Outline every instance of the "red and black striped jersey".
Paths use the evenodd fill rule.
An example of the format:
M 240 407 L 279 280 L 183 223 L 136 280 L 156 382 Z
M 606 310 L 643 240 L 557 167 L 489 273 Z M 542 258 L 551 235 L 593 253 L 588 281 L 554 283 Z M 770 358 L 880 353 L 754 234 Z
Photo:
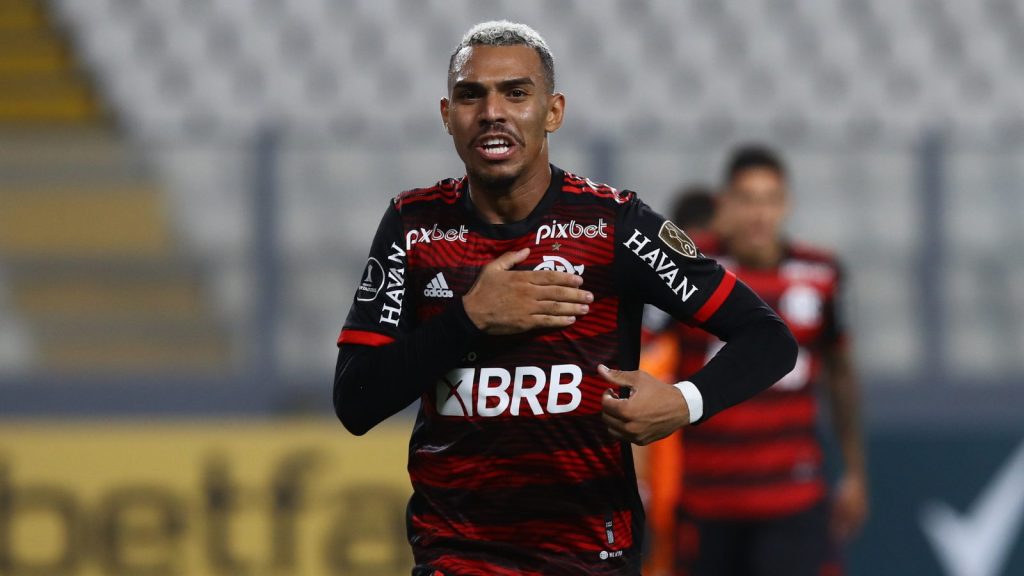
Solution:
M 552 269 L 578 274 L 595 297 L 590 312 L 565 329 L 477 339 L 461 362 L 423 395 L 410 443 L 408 468 L 414 491 L 408 509 L 408 532 L 418 570 L 452 575 L 637 574 L 644 518 L 637 491 L 630 446 L 611 437 L 601 419 L 601 398 L 608 385 L 597 373 L 598 363 L 630 371 L 638 366 L 642 304 L 651 302 L 678 318 L 699 324 L 710 319 L 737 283 L 721 266 L 699 253 L 686 234 L 647 207 L 632 192 L 616 190 L 552 167 L 551 185 L 532 213 L 523 221 L 498 225 L 480 219 L 468 195 L 466 178 L 443 181 L 432 187 L 404 192 L 393 201 L 382 220 L 339 342 L 374 346 L 389 343 L 432 318 L 469 290 L 482 267 L 503 253 L 529 247 L 530 255 L 517 269 Z
M 847 336 L 841 311 L 841 268 L 832 256 L 806 246 L 787 244 L 783 258 L 777 267 L 762 270 L 739 267 L 725 254 L 717 258 L 778 312 L 796 338 L 800 348 L 794 369 L 769 389 L 699 425 L 683 431 L 683 485 L 679 495 L 681 505 L 692 515 L 709 518 L 742 518 L 775 516 L 795 513 L 817 503 L 826 493 L 822 467 L 823 454 L 818 433 L 817 382 L 825 353 L 844 342 Z M 669 330 L 675 333 L 678 344 L 677 378 L 684 379 L 700 369 L 723 344 L 706 333 L 675 323 Z M 701 240 L 709 255 L 718 252 L 714 240 Z

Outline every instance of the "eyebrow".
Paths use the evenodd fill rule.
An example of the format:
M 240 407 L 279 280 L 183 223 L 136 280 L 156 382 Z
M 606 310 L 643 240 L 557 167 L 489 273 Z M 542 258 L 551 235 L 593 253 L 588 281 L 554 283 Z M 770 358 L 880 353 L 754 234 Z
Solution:
M 529 85 L 535 85 L 535 83 L 531 77 L 520 77 L 501 81 L 497 83 L 498 89 L 507 89 L 518 86 Z M 452 88 L 454 89 L 463 88 L 482 88 L 484 83 L 465 80 L 460 80 L 455 83 Z

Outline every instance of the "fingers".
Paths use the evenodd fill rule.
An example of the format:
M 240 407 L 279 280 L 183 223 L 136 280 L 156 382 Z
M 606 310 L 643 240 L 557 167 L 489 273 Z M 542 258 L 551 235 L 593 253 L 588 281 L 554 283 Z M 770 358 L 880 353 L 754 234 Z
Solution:
M 570 287 L 544 285 L 546 286 L 535 286 L 534 293 L 538 300 L 547 300 L 559 302 L 566 302 L 582 304 L 591 304 L 595 298 L 591 292 Z
M 845 542 L 849 539 L 854 531 L 849 520 L 841 515 L 838 514 L 833 516 L 830 527 L 833 538 L 841 542 Z
M 512 252 L 506 252 L 490 263 L 501 270 L 510 270 L 516 265 L 525 260 L 529 256 L 530 250 L 528 247 Z
M 621 417 L 614 414 L 614 410 L 602 410 L 602 419 L 610 435 L 619 440 L 633 443 L 642 446 L 648 443 L 649 439 L 642 436 L 635 422 L 631 422 Z M 612 402 L 623 403 L 627 401 L 615 399 L 610 390 L 607 390 L 603 396 L 607 398 Z
M 562 315 L 556 316 L 540 314 L 535 314 L 530 317 L 531 322 L 529 326 L 524 327 L 525 330 L 540 328 L 564 328 L 572 325 L 578 319 L 573 315 Z
M 620 370 L 611 369 L 602 364 L 598 364 L 598 373 L 607 381 L 614 384 L 631 388 L 635 387 L 633 379 L 630 375 L 636 372 L 624 372 Z
M 533 271 L 525 271 L 521 273 L 526 275 L 529 282 L 535 285 L 566 286 L 575 288 L 583 284 L 583 280 L 582 276 L 554 270 L 538 270 Z
M 512 334 L 537 329 L 560 329 L 572 325 L 577 318 L 588 313 L 595 298 L 593 293 L 579 289 L 584 280 L 578 275 L 552 270 L 514 270 L 515 266 L 522 263 L 531 254 L 528 247 L 519 250 L 505 253 L 489 263 L 481 273 L 465 298 L 467 312 L 474 324 L 492 334 Z
M 625 441 L 629 441 L 631 436 L 626 427 L 626 422 L 606 412 L 602 412 L 602 419 L 607 428 L 609 434 L 617 439 Z
M 833 537 L 840 541 L 847 541 L 857 534 L 863 522 L 864 518 L 863 514 L 858 506 L 839 496 L 833 504 L 832 514 L 830 521 L 830 527 Z
M 611 389 L 605 391 L 602 397 L 602 412 L 603 416 L 610 416 L 625 423 L 628 419 L 624 412 L 628 400 L 624 399 L 618 398 Z
M 624 434 L 628 434 L 627 425 L 627 421 L 606 411 L 602 412 L 602 420 L 609 428 L 614 429 L 620 433 Z
M 842 541 L 848 541 L 857 535 L 860 531 L 866 519 L 864 515 L 858 511 L 850 511 L 837 514 L 833 519 L 833 533 Z
M 544 301 L 536 303 L 536 314 L 555 316 L 581 316 L 587 314 L 590 309 L 588 305 L 584 304 L 578 304 L 563 302 Z

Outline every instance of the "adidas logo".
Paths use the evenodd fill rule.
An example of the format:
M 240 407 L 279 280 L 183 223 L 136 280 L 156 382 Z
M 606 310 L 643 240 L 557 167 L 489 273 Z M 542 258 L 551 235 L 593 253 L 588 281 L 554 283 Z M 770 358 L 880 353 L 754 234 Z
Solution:
M 423 293 L 425 297 L 444 298 L 450 298 L 454 297 L 454 292 L 449 287 L 442 273 L 439 272 L 427 285 Z

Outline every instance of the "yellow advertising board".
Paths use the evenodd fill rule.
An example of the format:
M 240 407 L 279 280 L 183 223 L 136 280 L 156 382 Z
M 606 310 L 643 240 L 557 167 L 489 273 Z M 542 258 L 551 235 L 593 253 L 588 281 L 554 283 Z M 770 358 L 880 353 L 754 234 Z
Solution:
M 405 470 L 410 422 L 384 426 L 356 439 L 334 422 L 235 421 L 224 423 L 150 422 L 56 423 L 47 420 L 0 423 L 0 576 L 113 576 L 300 575 L 389 576 L 410 574 L 411 557 L 405 537 L 405 506 L 411 490 Z

